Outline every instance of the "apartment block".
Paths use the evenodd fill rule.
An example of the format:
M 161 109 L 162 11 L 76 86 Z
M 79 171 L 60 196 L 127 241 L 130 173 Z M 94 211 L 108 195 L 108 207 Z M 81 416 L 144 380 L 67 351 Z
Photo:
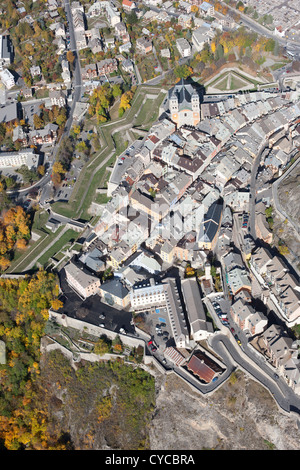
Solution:
M 81 269 L 72 262 L 65 266 L 66 279 L 69 284 L 81 297 L 85 299 L 92 295 L 98 294 L 100 286 L 100 279 L 94 276 L 89 274 L 82 269 Z
M 185 304 L 188 320 L 190 327 L 190 334 L 192 338 L 196 341 L 206 340 L 213 332 L 212 323 L 207 322 L 206 317 L 205 311 L 203 305 L 197 280 L 193 278 L 181 280 L 181 287 Z
M 17 152 L 0 152 L 0 168 L 19 168 L 24 165 L 29 169 L 36 169 L 39 164 L 39 155 L 35 154 L 33 149 L 23 149 Z
M 191 54 L 191 47 L 188 41 L 184 38 L 180 38 L 176 40 L 176 46 L 180 54 L 183 58 L 185 57 L 189 57 Z
M 143 310 L 148 307 L 161 305 L 166 302 L 165 288 L 164 284 L 157 284 L 153 278 L 146 281 L 137 283 L 133 288 L 130 293 L 130 300 L 132 309 L 136 311 Z

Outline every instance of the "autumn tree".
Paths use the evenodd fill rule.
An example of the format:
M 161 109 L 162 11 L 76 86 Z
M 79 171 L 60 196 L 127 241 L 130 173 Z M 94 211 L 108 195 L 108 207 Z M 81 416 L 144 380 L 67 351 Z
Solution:
M 44 165 L 40 165 L 37 167 L 37 171 L 39 175 L 44 176 L 45 174 L 45 167 Z
M 21 206 L 16 206 L 4 211 L 0 220 L 0 252 L 1 256 L 0 265 L 0 270 L 5 271 L 9 267 L 11 254 L 15 248 L 20 249 L 24 249 L 30 237 L 30 221 L 29 217 Z
M 174 73 L 177 78 L 182 79 L 182 78 L 185 79 L 189 77 L 193 74 L 193 70 L 192 67 L 189 66 L 185 64 L 186 65 L 182 65 L 178 66 L 174 69 Z
M 39 270 L 35 275 L 17 279 L 8 279 L 0 278 L 0 301 L 1 305 L 0 326 L 0 335 L 5 344 L 7 361 L 0 366 L 1 389 L 0 394 L 0 439 L 5 449 L 10 450 L 45 450 L 51 448 L 53 442 L 47 428 L 47 408 L 43 406 L 37 393 L 42 393 L 37 386 L 40 369 L 39 363 L 40 357 L 40 343 L 49 315 L 48 311 L 54 300 L 58 298 L 59 290 L 57 280 L 54 274 Z
M 88 148 L 85 141 L 80 141 L 76 146 L 76 150 L 80 153 L 86 152 L 88 149 Z
M 63 307 L 63 303 L 62 301 L 58 299 L 54 299 L 52 302 L 51 307 L 54 310 L 58 310 L 62 308 Z
M 10 265 L 10 261 L 7 257 L 3 256 L 0 256 L 0 270 L 2 271 L 6 271 Z
M 34 114 L 33 119 L 34 128 L 37 129 L 41 129 L 44 125 L 44 123 L 42 119 L 38 114 Z
M 94 349 L 94 353 L 97 354 L 102 355 L 110 352 L 110 345 L 106 339 L 104 338 L 99 338 L 99 339 L 95 345 Z
M 74 125 L 71 130 L 74 135 L 77 136 L 80 134 L 81 130 L 80 125 Z
M 58 173 L 53 173 L 52 177 L 52 181 L 54 186 L 59 186 L 61 183 L 62 179 L 60 174 Z
M 71 50 L 68 50 L 66 56 L 67 59 L 70 64 L 74 64 L 73 63 L 75 59 L 75 56 Z
M 55 161 L 52 168 L 54 173 L 64 174 L 66 171 L 64 167 L 60 161 Z
M 97 407 L 98 422 L 100 423 L 109 418 L 111 414 L 112 406 L 112 397 L 108 395 L 104 397 L 103 398 L 100 403 Z
M 133 97 L 133 92 L 132 90 L 128 90 L 128 91 L 122 94 L 119 107 L 119 115 L 122 115 L 125 111 L 131 107 L 131 101 Z
M 114 84 L 112 88 L 112 93 L 114 98 L 116 98 L 122 95 L 122 90 L 119 84 Z
M 16 248 L 20 250 L 25 250 L 27 246 L 27 243 L 25 239 L 23 237 L 22 239 L 18 239 L 16 243 Z

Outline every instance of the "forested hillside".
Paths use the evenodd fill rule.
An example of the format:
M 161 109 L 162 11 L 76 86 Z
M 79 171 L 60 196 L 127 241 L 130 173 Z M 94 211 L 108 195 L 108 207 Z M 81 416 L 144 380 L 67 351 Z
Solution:
M 44 403 L 40 399 L 41 390 L 39 382 L 40 364 L 40 340 L 44 333 L 44 328 L 48 318 L 48 311 L 51 306 L 55 306 L 59 292 L 57 280 L 55 275 L 40 271 L 32 277 L 28 276 L 15 279 L 0 279 L 0 339 L 5 345 L 5 360 L 0 366 L 0 446 L 9 449 L 19 449 L 25 447 L 36 449 L 49 447 L 49 437 L 47 433 L 47 410 Z
M 31 449 L 35 450 L 96 449 L 109 447 L 121 449 L 143 449 L 148 447 L 148 423 L 155 405 L 154 381 L 152 376 L 141 369 L 120 362 L 88 364 L 79 363 L 75 372 L 68 360 L 59 352 L 46 353 L 41 357 L 40 347 L 41 339 L 44 335 L 50 307 L 58 308 L 59 302 L 58 297 L 59 291 L 56 277 L 50 273 L 39 271 L 33 277 L 28 276 L 15 279 L 0 279 L 0 339 L 5 346 L 5 358 L 0 365 L 0 448 L 11 450 Z
M 50 422 L 48 428 L 49 433 L 64 442 L 64 449 L 85 450 L 116 449 L 123 450 L 141 450 L 149 448 L 149 425 L 155 406 L 155 382 L 153 376 L 141 369 L 118 361 L 90 363 L 79 363 L 77 370 L 73 369 L 68 359 L 58 351 L 43 355 L 41 366 L 41 386 L 46 392 Z

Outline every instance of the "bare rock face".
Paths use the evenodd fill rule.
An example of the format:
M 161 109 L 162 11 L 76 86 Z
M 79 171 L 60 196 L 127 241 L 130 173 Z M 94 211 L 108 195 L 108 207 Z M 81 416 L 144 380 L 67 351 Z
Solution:
M 279 184 L 278 191 L 278 197 L 281 205 L 283 209 L 299 227 L 300 223 L 300 193 L 299 189 L 300 183 L 300 164 L 298 164 L 290 174 Z
M 212 395 L 208 397 L 204 397 L 194 391 L 178 377 L 173 374 L 165 377 L 161 377 L 160 386 L 157 392 L 156 403 L 156 408 L 150 428 L 150 450 L 202 450 L 206 449 L 225 450 L 266 450 L 270 449 L 285 450 L 300 450 L 300 433 L 295 416 L 282 414 L 278 409 L 274 400 L 267 390 L 238 370 L 231 379 Z
M 298 227 L 300 227 L 300 193 L 299 189 L 300 181 L 300 164 L 298 164 L 290 174 L 279 184 L 277 192 L 280 205 L 287 217 L 284 221 L 282 217 L 274 211 L 274 223 L 273 227 L 274 241 L 276 246 L 278 245 L 278 241 L 281 240 L 285 243 L 289 250 L 289 252 L 286 256 L 289 262 L 300 270 L 299 256 L 300 250 L 300 237 L 293 225 L 288 221 L 291 220 Z

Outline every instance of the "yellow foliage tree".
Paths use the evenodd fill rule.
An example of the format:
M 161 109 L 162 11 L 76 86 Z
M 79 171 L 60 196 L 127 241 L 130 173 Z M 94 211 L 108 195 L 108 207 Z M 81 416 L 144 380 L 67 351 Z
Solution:
M 98 406 L 97 408 L 98 418 L 98 422 L 100 423 L 109 418 L 111 414 L 112 406 L 112 398 L 109 396 L 107 396 L 103 398 L 101 402 Z
M 131 105 L 130 103 L 133 97 L 133 92 L 130 90 L 122 94 L 120 102 L 120 108 L 124 109 L 125 110 L 131 107 Z
M 54 299 L 52 302 L 51 308 L 54 310 L 58 310 L 63 307 L 63 302 L 58 299 Z
M 52 168 L 53 169 L 53 173 L 55 173 L 64 174 L 66 171 L 63 166 L 61 162 L 57 161 L 55 161 Z
M 4 256 L 0 256 L 0 269 L 1 271 L 5 271 L 10 265 L 10 261 L 6 258 Z

